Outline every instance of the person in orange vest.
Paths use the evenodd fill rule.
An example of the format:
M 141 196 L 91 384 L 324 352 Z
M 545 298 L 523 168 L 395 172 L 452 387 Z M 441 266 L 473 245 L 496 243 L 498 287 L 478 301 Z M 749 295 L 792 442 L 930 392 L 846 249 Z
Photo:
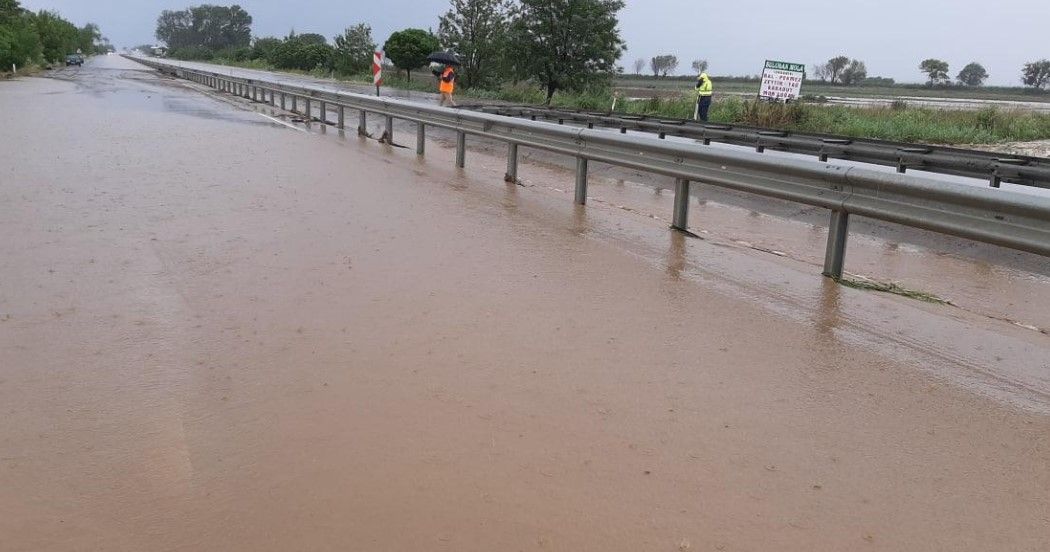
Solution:
M 456 104 L 452 96 L 455 89 L 456 73 L 452 65 L 446 65 L 439 76 L 439 90 L 441 94 L 440 106 L 452 105 L 455 108 Z

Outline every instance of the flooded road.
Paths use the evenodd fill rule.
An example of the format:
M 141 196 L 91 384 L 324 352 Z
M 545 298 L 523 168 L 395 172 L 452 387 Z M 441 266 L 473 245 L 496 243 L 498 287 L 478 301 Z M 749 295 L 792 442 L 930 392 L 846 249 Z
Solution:
M 1042 551 L 1050 537 L 1050 338 L 981 312 L 844 288 L 823 278 L 804 255 L 776 255 L 737 242 L 794 225 L 709 204 L 695 210 L 699 240 L 671 233 L 657 216 L 666 198 L 653 190 L 595 173 L 594 201 L 583 209 L 571 205 L 571 180 L 557 164 L 523 163 L 523 186 L 503 184 L 503 159 L 472 149 L 466 172 L 454 169 L 452 152 L 435 139 L 425 157 L 317 125 L 296 125 L 280 113 L 201 93 L 121 58 L 106 57 L 50 77 L 0 82 L 0 517 L 0 550 L 11 551 L 410 550 Z M 988 281 L 1023 286 L 1032 313 L 1048 300 L 1040 274 L 990 266 Z M 857 239 L 859 263 L 917 265 L 909 255 Z M 822 242 L 821 232 L 803 226 L 784 234 L 790 247 Z

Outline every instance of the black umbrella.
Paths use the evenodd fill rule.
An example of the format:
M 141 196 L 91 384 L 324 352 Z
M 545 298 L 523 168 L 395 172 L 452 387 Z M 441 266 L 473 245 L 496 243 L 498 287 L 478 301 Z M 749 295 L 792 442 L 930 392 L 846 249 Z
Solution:
M 449 65 L 460 66 L 461 63 L 458 57 L 454 54 L 450 52 L 439 51 L 430 54 L 427 58 L 427 61 Z

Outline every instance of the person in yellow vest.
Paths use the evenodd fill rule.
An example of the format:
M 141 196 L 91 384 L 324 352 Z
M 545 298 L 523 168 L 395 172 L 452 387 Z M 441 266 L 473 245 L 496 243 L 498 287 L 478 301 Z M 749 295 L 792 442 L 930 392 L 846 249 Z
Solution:
M 704 122 L 708 122 L 708 114 L 712 101 L 713 89 L 713 85 L 709 76 L 703 71 L 699 76 L 695 87 L 696 99 L 696 105 L 694 113 L 694 120 L 699 120 Z
M 446 65 L 439 77 L 439 90 L 441 94 L 440 106 L 450 105 L 454 107 L 457 106 L 452 96 L 455 89 L 456 74 L 452 65 Z

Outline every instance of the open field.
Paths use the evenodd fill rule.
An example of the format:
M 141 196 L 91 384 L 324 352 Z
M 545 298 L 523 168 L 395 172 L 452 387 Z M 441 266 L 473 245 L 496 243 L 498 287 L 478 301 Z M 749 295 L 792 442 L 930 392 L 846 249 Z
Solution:
M 1050 92 L 1020 87 L 995 87 L 991 86 L 974 88 L 954 87 L 928 87 L 922 84 L 913 83 L 888 86 L 842 86 L 809 81 L 803 84 L 803 94 L 810 96 L 880 98 L 912 97 L 921 98 L 942 98 L 960 100 L 993 100 L 1050 103 Z M 627 76 L 614 80 L 615 89 L 646 95 L 662 96 L 691 90 L 694 81 L 692 77 L 661 78 Z M 759 88 L 759 81 L 719 78 L 714 75 L 713 79 L 719 92 L 728 94 L 757 95 Z

